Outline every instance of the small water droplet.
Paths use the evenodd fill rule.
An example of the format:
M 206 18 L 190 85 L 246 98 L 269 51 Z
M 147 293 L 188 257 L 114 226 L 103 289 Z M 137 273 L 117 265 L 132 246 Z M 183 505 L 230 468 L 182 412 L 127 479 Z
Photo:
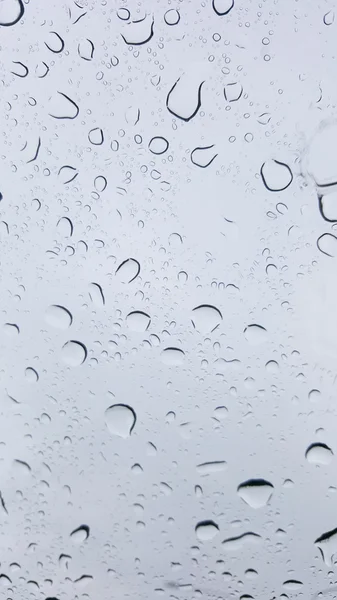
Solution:
M 333 258 L 337 256 L 337 237 L 331 234 L 327 233 L 325 233 L 320 236 L 317 241 L 317 246 L 320 251 L 324 254 L 328 256 Z
M 166 138 L 165 138 L 161 136 L 156 136 L 151 139 L 148 146 L 150 151 L 155 155 L 159 155 L 163 154 L 167 151 L 169 147 L 169 143 Z
M 211 461 L 213 462 L 208 462 L 202 463 L 197 465 L 197 472 L 201 475 L 208 475 L 216 473 L 223 471 L 227 468 L 227 464 L 226 461 Z
M 116 404 L 109 407 L 105 412 L 105 422 L 108 429 L 111 434 L 118 436 L 125 439 L 130 436 L 135 426 L 137 418 L 135 412 L 132 407 L 124 404 Z

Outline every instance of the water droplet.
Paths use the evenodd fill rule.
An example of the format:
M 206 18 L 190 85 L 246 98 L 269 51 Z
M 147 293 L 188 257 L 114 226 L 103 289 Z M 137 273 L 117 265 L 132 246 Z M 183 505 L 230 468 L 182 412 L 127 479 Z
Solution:
M 320 251 L 324 254 L 328 256 L 333 258 L 337 256 L 337 237 L 331 234 L 327 233 L 325 233 L 320 236 L 317 241 L 317 246 Z
M 77 579 L 74 580 L 74 586 L 80 590 L 85 588 L 93 581 L 93 577 L 90 575 L 83 575 Z
M 243 89 L 242 85 L 238 82 L 234 82 L 232 83 L 226 84 L 224 88 L 224 95 L 227 102 L 234 102 L 240 99 L 242 95 L 243 91 Z
M 218 16 L 223 16 L 228 14 L 234 6 L 234 0 L 212 0 L 212 3 L 213 9 Z
M 178 274 L 178 278 L 179 282 L 184 283 L 186 283 L 188 279 L 188 274 L 184 271 L 180 271 Z
M 228 415 L 228 409 L 224 406 L 218 406 L 214 411 L 214 417 L 219 420 L 224 420 Z
M 131 331 L 138 332 L 145 332 L 148 328 L 151 322 L 150 316 L 144 312 L 140 311 L 135 311 L 129 313 L 126 318 L 127 324 Z
M 230 551 L 236 551 L 241 550 L 244 546 L 257 544 L 261 543 L 262 539 L 261 536 L 253 532 L 248 532 L 239 536 L 226 539 L 222 543 L 225 550 Z
M 86 39 L 79 42 L 77 52 L 78 50 L 78 54 L 83 60 L 87 61 L 91 61 L 94 55 L 94 50 L 95 50 L 93 42 L 89 39 Z
M 102 129 L 98 127 L 95 128 L 90 130 L 88 134 L 88 138 L 91 144 L 96 145 L 102 145 L 104 141 L 104 134 Z
M 136 46 L 145 44 L 150 41 L 153 36 L 154 32 L 154 21 L 149 15 L 143 19 L 139 21 L 135 21 L 128 23 L 124 31 L 125 31 L 126 35 L 120 34 L 126 44 Z
M 84 344 L 78 341 L 70 340 L 63 345 L 62 352 L 62 358 L 65 363 L 70 366 L 74 367 L 79 366 L 83 364 L 87 357 L 87 350 Z
M 151 139 L 148 145 L 149 149 L 152 153 L 156 155 L 160 155 L 165 153 L 169 147 L 169 143 L 166 138 L 160 136 L 156 136 Z
M 289 166 L 285 163 L 273 159 L 264 163 L 261 167 L 260 173 L 264 184 L 267 189 L 272 192 L 277 192 L 282 191 L 289 187 L 293 179 L 293 175 L 291 170 Z
M 308 447 L 306 451 L 305 456 L 309 463 L 317 465 L 327 465 L 331 463 L 333 457 L 333 453 L 331 449 L 326 444 L 322 443 L 313 443 Z
M 163 363 L 170 366 L 177 366 L 182 364 L 185 356 L 184 352 L 180 349 L 173 347 L 169 347 L 165 349 L 164 349 L 161 354 Z
M 167 25 L 172 26 L 173 26 L 179 23 L 180 19 L 180 14 L 178 10 L 174 9 L 168 9 L 164 15 L 164 20 Z
M 80 525 L 77 529 L 73 530 L 70 535 L 72 541 L 76 544 L 81 544 L 86 541 L 89 537 L 90 533 L 90 528 L 86 525 Z
M 45 322 L 50 326 L 58 329 L 65 330 L 72 324 L 73 319 L 71 314 L 69 310 L 64 307 L 60 305 L 52 305 L 45 311 Z
M 9 337 L 16 337 L 20 332 L 19 326 L 13 323 L 5 323 L 3 326 L 3 330 L 5 334 Z
M 118 18 L 124 21 L 128 20 L 130 17 L 130 11 L 126 8 L 121 8 L 117 10 L 117 14 Z
M 322 216 L 326 221 L 331 222 L 337 222 L 337 191 L 334 190 L 328 194 L 318 196 L 319 205 L 319 209 Z
M 116 271 L 116 275 L 121 282 L 126 283 L 131 283 L 139 275 L 140 271 L 140 265 L 137 260 L 132 258 L 128 258 L 119 265 Z
M 94 181 L 94 186 L 96 190 L 100 193 L 101 193 L 106 189 L 107 185 L 107 179 L 103 176 L 99 175 L 101 176 L 97 176 Z
M 273 492 L 273 485 L 269 482 L 263 479 L 252 479 L 246 481 L 239 485 L 238 490 L 238 494 L 250 507 L 255 509 L 260 508 L 265 506 L 269 500 Z
M 316 402 L 320 400 L 321 396 L 321 395 L 320 391 L 316 389 L 311 389 L 308 395 L 309 400 L 312 402 Z
M 219 155 L 214 153 L 213 148 L 214 148 L 214 144 L 209 146 L 199 147 L 194 148 L 190 155 L 192 163 L 196 166 L 203 168 L 207 168 L 215 159 Z
M 69 218 L 65 217 L 63 217 L 58 221 L 57 225 L 58 231 L 62 236 L 67 237 L 71 237 L 73 234 L 73 226 L 72 222 Z
M 244 331 L 245 337 L 248 342 L 252 345 L 259 345 L 267 341 L 267 330 L 263 327 L 261 325 L 255 324 L 251 324 L 246 327 Z
M 141 475 L 143 473 L 143 469 L 141 465 L 137 463 L 131 467 L 131 472 L 135 475 Z
M 130 436 L 135 426 L 137 417 L 135 412 L 132 407 L 124 404 L 116 404 L 109 407 L 105 412 L 105 419 L 106 425 L 110 433 L 125 439 Z
M 195 530 L 197 538 L 201 541 L 208 541 L 213 539 L 217 535 L 219 531 L 219 527 L 214 521 L 210 520 L 206 520 L 200 522 L 196 525 Z
M 329 26 L 333 24 L 335 18 L 335 14 L 334 11 L 331 10 L 325 14 L 323 18 L 323 21 L 325 25 Z
M 332 566 L 333 562 L 334 556 L 337 550 L 337 528 L 334 529 L 323 534 L 314 541 L 315 545 L 319 548 L 324 562 L 327 566 Z
M 279 365 L 276 361 L 272 360 L 268 361 L 265 366 L 267 371 L 268 372 L 274 374 L 278 373 L 279 371 Z
M 194 308 L 192 312 L 193 313 L 191 321 L 194 327 L 200 332 L 205 334 L 214 331 L 220 324 L 222 319 L 222 315 L 219 309 L 214 306 L 205 304 L 204 305 L 200 305 Z
M 258 572 L 256 570 L 252 569 L 248 569 L 245 571 L 245 575 L 247 579 L 252 580 L 257 578 L 258 576 Z
M 187 74 L 177 80 L 167 95 L 166 104 L 168 111 L 175 116 L 180 119 L 187 122 L 191 120 L 197 113 L 201 105 L 201 91 L 203 82 L 199 83 L 196 89 L 196 83 L 191 81 Z
M 304 584 L 300 581 L 296 580 L 288 580 L 283 583 L 283 587 L 288 591 L 298 591 L 303 585 Z
M 89 287 L 89 293 L 91 300 L 95 306 L 100 307 L 104 306 L 105 304 L 105 300 L 103 292 L 102 287 L 97 283 L 92 282 Z
M 13 460 L 13 468 L 15 472 L 19 475 L 28 476 L 31 472 L 31 467 L 25 462 L 18 459 Z
M 50 104 L 49 108 L 50 112 L 49 115 L 56 119 L 68 119 L 73 120 L 78 116 L 79 112 L 79 108 L 75 101 L 68 96 L 62 92 L 57 92 L 54 97 L 50 98 Z
M 226 461 L 211 461 L 213 462 L 208 462 L 202 463 L 197 465 L 197 472 L 201 475 L 208 475 L 216 473 L 223 471 L 227 468 L 227 464 Z
M 2 0 L 0 3 L 0 26 L 13 26 L 23 17 L 24 13 L 24 5 L 22 0 Z
M 29 383 L 35 383 L 39 380 L 39 376 L 36 370 L 30 367 L 28 367 L 27 369 L 26 367 L 25 374 L 26 378 Z

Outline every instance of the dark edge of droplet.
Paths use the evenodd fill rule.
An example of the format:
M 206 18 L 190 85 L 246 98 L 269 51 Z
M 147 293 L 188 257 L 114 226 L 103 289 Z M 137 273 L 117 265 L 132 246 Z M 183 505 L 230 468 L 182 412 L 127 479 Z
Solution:
M 328 222 L 333 223 L 337 222 L 337 218 L 335 219 L 330 219 L 326 217 L 323 211 L 323 201 L 324 195 L 322 194 L 323 195 L 318 195 L 319 210 L 321 215 L 324 220 Z
M 28 67 L 21 62 L 19 61 L 13 61 L 12 60 L 13 64 L 17 64 L 22 66 L 25 70 L 25 74 L 21 75 L 21 74 L 11 71 L 12 74 L 18 77 L 23 78 L 27 77 L 27 76 L 29 72 Z
M 263 163 L 260 169 L 260 173 L 264 184 L 267 190 L 273 192 L 278 192 L 283 191 L 289 187 L 293 180 L 293 175 L 292 171 L 289 166 L 285 163 L 282 162 L 275 159 L 271 159 L 276 163 L 287 168 L 290 174 L 291 178 L 289 182 L 282 188 L 272 189 L 274 188 L 269 188 L 266 182 L 265 178 L 263 174 L 263 168 L 266 163 Z
M 186 122 L 188 122 L 196 115 L 200 108 L 201 104 L 201 91 L 202 87 L 205 82 L 203 80 L 200 84 L 198 90 L 198 97 L 197 106 L 194 112 L 188 117 L 183 117 L 179 115 L 172 110 L 170 109 L 168 105 L 170 96 L 174 90 L 176 86 L 180 80 L 180 76 L 171 89 L 168 93 L 166 100 L 166 107 L 170 113 L 177 117 L 178 118 Z
M 219 154 L 215 154 L 207 164 L 203 165 L 201 165 L 197 163 L 193 160 L 193 154 L 198 150 L 206 150 L 210 149 L 214 147 L 214 144 L 212 144 L 212 145 L 204 147 L 198 147 L 194 148 L 190 155 L 191 161 L 194 165 L 199 167 L 200 168 L 207 168 L 215 159 L 218 155 Z
M 63 119 L 67 119 L 72 120 L 76 118 L 78 116 L 79 112 L 79 108 L 77 104 L 69 97 L 65 94 L 61 92 L 58 91 L 57 93 L 61 95 L 67 99 L 76 109 L 76 113 L 73 117 L 65 116 L 60 117 L 58 116 L 53 115 L 49 113 L 49 117 L 50 115 L 51 117 L 59 120 Z
M 121 36 L 126 44 L 130 46 L 140 46 L 145 44 L 149 42 L 153 36 L 154 34 L 154 18 L 151 23 L 151 28 L 149 37 L 145 40 L 141 42 L 128 42 L 123 35 L 122 33 Z M 140 21 L 144 20 L 145 19 L 141 19 Z
M 180 21 L 181 17 L 178 9 L 169 9 L 164 15 L 164 19 L 165 23 L 169 26 L 173 26 L 177 25 Z M 176 10 L 176 11 L 178 14 L 178 21 L 175 23 L 168 23 L 165 18 L 165 17 L 168 11 L 169 13 L 170 11 L 171 10 Z
M 104 134 L 102 129 L 97 127 L 92 129 L 91 129 L 88 134 L 88 138 L 89 142 L 93 145 L 97 145 L 98 146 L 103 144 L 104 140 Z M 90 140 L 90 133 L 98 129 L 100 131 L 101 135 L 101 141 L 97 143 Z
M 321 253 L 322 253 L 332 258 L 335 256 L 333 255 L 332 255 L 327 252 L 326 252 L 320 248 L 319 243 L 319 242 L 323 237 L 328 236 L 333 237 L 336 241 L 337 239 L 337 237 L 332 234 L 328 233 L 325 233 L 318 237 L 316 244 L 317 246 L 317 247 Z
M 22 0 L 16 0 L 18 1 L 20 10 L 19 15 L 15 20 L 9 23 L 1 23 L 0 21 L 0 26 L 8 27 L 11 26 L 15 25 L 22 17 L 24 15 L 25 9 Z
M 165 138 L 162 136 L 156 136 L 152 137 L 148 145 L 148 147 L 151 152 L 156 155 L 160 155 L 165 153 L 168 149 L 169 147 L 169 143 L 166 138 Z M 157 139 L 164 140 L 167 145 L 165 149 L 161 152 L 154 152 L 150 147 L 152 141 Z
M 212 0 L 212 7 L 215 13 L 219 16 L 224 16 L 228 14 L 232 9 L 234 6 L 234 0 L 232 0 L 232 3 L 230 7 L 227 11 L 223 12 L 219 12 L 215 7 L 215 0 Z
M 49 32 L 57 36 L 61 43 L 61 49 L 59 50 L 55 50 L 50 47 L 46 42 L 44 42 L 45 46 L 52 52 L 58 54 L 62 52 L 65 46 L 64 40 L 62 38 L 57 32 L 53 31 Z

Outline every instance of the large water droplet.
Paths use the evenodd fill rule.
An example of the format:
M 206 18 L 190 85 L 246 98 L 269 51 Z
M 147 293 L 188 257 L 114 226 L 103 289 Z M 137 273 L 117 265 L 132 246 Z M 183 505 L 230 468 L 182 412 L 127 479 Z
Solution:
M 182 120 L 188 122 L 196 115 L 201 105 L 201 91 L 203 82 L 199 83 L 197 87 L 195 81 L 191 81 L 191 77 L 187 74 L 185 74 L 177 80 L 167 95 L 166 106 L 170 113 Z
M 164 20 L 167 25 L 172 26 L 176 25 L 179 23 L 180 19 L 180 14 L 178 10 L 174 9 L 168 9 L 164 15 Z
M 45 322 L 52 327 L 63 330 L 67 329 L 72 323 L 72 316 L 70 312 L 64 307 L 60 305 L 52 305 L 45 311 Z
M 219 309 L 214 306 L 205 304 L 194 308 L 192 312 L 192 323 L 195 328 L 202 333 L 208 333 L 214 331 L 219 325 L 222 319 L 222 315 Z
M 252 479 L 246 481 L 239 485 L 238 490 L 238 494 L 250 507 L 255 509 L 260 508 L 266 505 L 271 496 L 273 492 L 273 485 L 269 482 L 263 479 Z
M 151 139 L 148 146 L 150 151 L 154 154 L 159 155 L 160 155 L 166 152 L 169 146 L 169 142 L 165 138 L 160 136 L 156 136 Z
M 74 367 L 79 366 L 84 363 L 87 357 L 87 350 L 84 344 L 78 341 L 70 340 L 63 345 L 62 352 L 62 358 L 65 363 L 70 366 Z
M 293 179 L 293 175 L 291 169 L 287 164 L 277 160 L 270 160 L 263 163 L 260 171 L 263 183 L 268 190 L 273 192 L 277 192 L 285 190 L 291 183 Z
M 313 443 L 308 447 L 306 451 L 305 456 L 309 463 L 317 465 L 327 465 L 331 463 L 333 457 L 333 453 L 329 446 L 323 443 Z
M 150 324 L 151 320 L 150 316 L 145 313 L 141 311 L 133 311 L 127 315 L 126 320 L 128 326 L 132 331 L 137 332 L 145 332 L 148 328 Z
M 263 326 L 256 324 L 251 324 L 246 327 L 244 331 L 245 336 L 247 341 L 252 345 L 259 345 L 267 341 L 267 331 Z
M 124 28 L 125 35 L 121 34 L 122 37 L 126 44 L 131 45 L 141 45 L 145 44 L 150 41 L 153 36 L 154 32 L 154 21 L 149 15 L 143 19 L 128 23 L 125 29 Z
M 238 100 L 241 98 L 243 91 L 242 85 L 238 82 L 234 82 L 232 83 L 226 84 L 224 88 L 224 95 L 227 102 L 233 102 Z
M 81 544 L 86 541 L 89 537 L 90 533 L 90 528 L 86 525 L 81 525 L 76 529 L 71 532 L 70 536 L 72 541 L 76 544 Z
M 206 168 L 214 161 L 217 156 L 213 149 L 214 148 L 214 144 L 208 146 L 198 147 L 194 148 L 191 154 L 191 162 L 195 165 L 201 168 Z
M 219 527 L 214 521 L 210 520 L 206 520 L 200 522 L 196 525 L 195 530 L 197 538 L 201 541 L 208 541 L 213 539 L 217 535 L 219 531 Z
M 132 407 L 124 404 L 116 404 L 109 407 L 105 412 L 105 421 L 108 429 L 111 434 L 118 436 L 125 439 L 131 435 L 131 433 L 135 426 L 136 422 L 136 414 Z
M 288 591 L 298 591 L 303 585 L 304 584 L 300 581 L 291 579 L 289 580 L 288 580 L 283 583 L 283 587 Z
M 139 275 L 140 271 L 140 265 L 137 260 L 132 258 L 128 258 L 119 265 L 116 271 L 116 275 L 121 282 L 126 283 L 130 283 Z
M 161 355 L 162 359 L 162 362 L 167 365 L 173 366 L 177 366 L 182 364 L 185 356 L 184 352 L 180 349 L 173 347 L 169 347 L 165 349 L 164 349 Z
M 228 551 L 236 551 L 241 550 L 243 546 L 261 543 L 262 539 L 261 536 L 253 532 L 248 532 L 236 537 L 228 538 L 222 542 L 224 549 Z
M 28 476 L 31 472 L 31 468 L 27 462 L 22 461 L 16 458 L 13 462 L 13 468 L 15 472 L 19 475 Z
M 25 374 L 26 378 L 29 383 L 35 383 L 39 380 L 39 376 L 37 371 L 33 368 L 32 367 L 28 367 L 27 369 L 26 367 Z
M 315 544 L 320 550 L 323 559 L 326 565 L 331 566 L 333 563 L 334 555 L 337 550 L 337 528 L 334 529 L 323 534 L 315 540 Z
M 24 14 L 24 5 L 22 0 L 1 0 L 0 5 L 0 26 L 10 26 L 14 25 L 21 19 Z
M 197 465 L 197 470 L 200 475 L 211 475 L 209 474 L 217 473 L 223 471 L 227 468 L 227 464 L 226 461 L 214 461 L 210 462 L 207 462 Z
M 105 300 L 102 287 L 97 283 L 92 282 L 89 287 L 89 293 L 91 300 L 95 306 L 100 307 L 104 306 L 105 302 Z

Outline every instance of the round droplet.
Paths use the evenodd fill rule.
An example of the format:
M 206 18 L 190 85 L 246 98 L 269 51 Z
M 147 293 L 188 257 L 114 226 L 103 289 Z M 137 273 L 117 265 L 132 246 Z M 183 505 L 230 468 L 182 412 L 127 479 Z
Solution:
M 94 181 L 94 186 L 96 190 L 100 193 L 101 193 L 106 189 L 107 185 L 107 179 L 103 176 L 97 176 Z
M 70 535 L 72 542 L 79 545 L 86 541 L 89 537 L 90 533 L 90 528 L 86 525 L 81 525 L 76 529 L 72 531 Z
M 293 179 L 293 175 L 291 170 L 289 166 L 285 163 L 275 160 L 269 160 L 263 164 L 260 171 L 263 182 L 268 191 L 277 192 L 285 190 L 291 183 Z
M 72 367 L 81 366 L 79 365 L 83 364 L 87 357 L 87 350 L 84 344 L 78 341 L 70 340 L 63 345 L 62 352 L 62 358 L 64 363 Z
M 36 370 L 31 367 L 27 367 L 29 368 L 26 368 L 25 373 L 26 378 L 29 383 L 35 383 L 39 380 L 39 376 Z
M 230 12 L 234 5 L 234 0 L 212 0 L 212 3 L 213 9 L 218 16 L 222 16 L 226 15 Z
M 70 312 L 64 307 L 60 305 L 52 305 L 45 311 L 45 321 L 48 325 L 57 329 L 66 330 L 72 323 L 72 316 Z
M 141 311 L 134 311 L 127 314 L 126 321 L 128 326 L 130 330 L 137 332 L 145 332 L 148 328 L 150 324 L 151 320 L 149 315 Z
M 270 360 L 272 361 L 268 361 L 265 366 L 267 371 L 268 372 L 274 374 L 278 373 L 279 371 L 279 364 L 276 362 L 278 361 Z
M 323 21 L 325 25 L 329 26 L 333 24 L 335 17 L 334 11 L 331 10 L 325 14 L 323 18 Z
M 337 237 L 331 234 L 327 233 L 325 233 L 320 236 L 317 241 L 317 246 L 320 251 L 324 254 L 328 256 L 333 258 L 337 256 Z
M 192 318 L 191 320 L 194 327 L 200 332 L 205 334 L 214 331 L 220 324 L 222 320 L 222 315 L 219 309 L 214 306 L 205 304 L 206 305 L 200 305 L 192 310 Z
M 327 445 L 323 443 L 315 443 L 310 445 L 306 451 L 305 456 L 309 463 L 317 465 L 327 465 L 331 462 L 333 457 L 333 453 L 331 449 Z
M 166 138 L 160 136 L 156 136 L 151 139 L 148 146 L 150 151 L 154 154 L 159 155 L 164 154 L 167 150 L 169 147 L 169 143 L 166 139 Z
M 177 9 L 169 9 L 164 15 L 164 20 L 167 25 L 172 26 L 173 26 L 179 23 L 180 19 L 180 15 Z
M 238 490 L 238 494 L 250 507 L 255 509 L 260 508 L 266 505 L 271 496 L 273 492 L 273 485 L 269 482 L 263 479 L 251 479 L 239 485 Z
M 320 213 L 325 220 L 329 222 L 337 222 L 337 191 L 334 190 L 330 193 L 318 196 Z
M 117 14 L 118 18 L 124 21 L 128 20 L 130 17 L 130 11 L 126 8 L 120 8 L 119 10 L 118 8 Z
M 24 5 L 22 0 L 1 0 L 0 5 L 0 26 L 10 26 L 14 25 L 21 19 L 24 14 Z
M 91 130 L 90 130 L 88 134 L 88 138 L 91 144 L 96 145 L 102 145 L 104 141 L 104 134 L 102 129 L 97 127 Z
M 244 331 L 245 336 L 247 341 L 252 345 L 259 345 L 267 341 L 267 330 L 263 327 L 261 325 L 255 324 L 251 324 L 246 327 Z
M 188 274 L 184 271 L 180 271 L 178 274 L 178 278 L 179 282 L 184 283 L 186 283 L 188 279 Z
M 182 364 L 185 356 L 184 352 L 180 349 L 173 347 L 169 347 L 165 349 L 164 349 L 161 355 L 163 363 L 170 366 L 177 366 Z
M 131 435 L 131 433 L 135 426 L 136 422 L 136 414 L 132 407 L 124 404 L 116 404 L 109 407 L 105 412 L 105 422 L 108 429 L 111 434 L 118 436 L 125 439 Z
M 242 85 L 238 82 L 232 82 L 234 83 L 229 83 L 225 85 L 224 90 L 224 95 L 227 102 L 234 102 L 240 99 L 242 95 L 243 91 L 243 89 Z
M 200 522 L 196 525 L 195 530 L 197 538 L 201 541 L 209 541 L 213 539 L 217 535 L 219 531 L 219 527 L 214 521 L 210 520 L 206 520 Z
M 132 258 L 128 258 L 119 265 L 116 271 L 116 275 L 122 283 L 131 283 L 139 275 L 140 271 L 140 265 L 137 260 Z
M 218 406 L 214 411 L 214 417 L 219 420 L 224 420 L 228 415 L 228 411 L 227 407 L 223 406 Z

